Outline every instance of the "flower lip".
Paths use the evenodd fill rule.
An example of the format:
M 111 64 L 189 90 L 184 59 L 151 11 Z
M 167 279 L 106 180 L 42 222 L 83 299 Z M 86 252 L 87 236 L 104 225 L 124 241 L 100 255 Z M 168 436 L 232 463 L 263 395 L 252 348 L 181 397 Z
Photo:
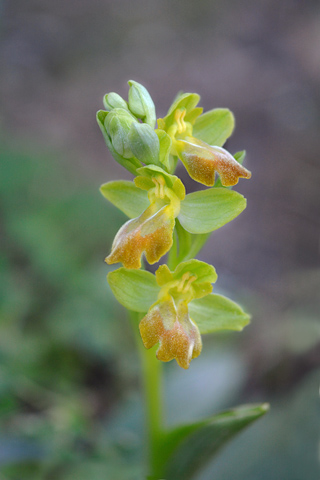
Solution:
M 198 328 L 189 316 L 187 304 L 181 301 L 177 306 L 171 295 L 167 294 L 164 298 L 154 304 L 149 310 L 147 314 L 141 321 L 139 326 L 142 339 L 146 348 L 150 348 L 159 343 L 159 347 L 156 354 L 158 359 L 165 362 L 175 359 L 180 366 L 185 369 L 189 368 L 190 363 L 192 359 L 200 355 L 202 347 L 201 337 Z
M 193 137 L 186 137 L 186 139 L 176 141 L 176 149 L 180 158 L 185 166 L 189 174 L 194 180 L 207 186 L 213 186 L 215 183 L 215 176 L 217 172 L 220 176 L 222 185 L 226 187 L 236 185 L 240 178 L 251 178 L 251 172 L 238 163 L 232 155 L 228 151 L 221 147 L 215 146 L 211 146 Z

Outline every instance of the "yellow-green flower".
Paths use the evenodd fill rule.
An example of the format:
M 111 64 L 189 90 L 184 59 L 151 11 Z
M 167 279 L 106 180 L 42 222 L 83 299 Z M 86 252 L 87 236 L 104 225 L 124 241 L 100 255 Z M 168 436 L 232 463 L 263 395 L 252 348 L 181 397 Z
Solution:
M 212 292 L 211 282 L 216 281 L 217 276 L 213 267 L 201 262 L 193 260 L 179 265 L 174 272 L 170 272 L 169 268 L 165 265 L 160 266 L 156 273 L 156 280 L 161 289 L 158 295 L 158 299 L 150 308 L 145 316 L 141 321 L 139 327 L 144 346 L 148 349 L 159 343 L 159 347 L 156 354 L 158 359 L 165 362 L 175 359 L 181 367 L 187 369 L 192 359 L 200 355 L 202 348 L 202 343 L 200 333 L 196 324 L 189 316 L 188 303 L 197 298 L 201 298 Z
M 122 267 L 108 274 L 109 285 L 118 301 L 129 310 L 143 313 L 143 317 L 139 324 L 140 332 L 144 346 L 148 349 L 158 344 L 157 355 L 158 359 L 165 362 L 175 359 L 182 368 L 188 368 L 192 359 L 200 355 L 202 347 L 201 334 L 211 333 L 223 330 L 241 330 L 249 321 L 249 316 L 242 310 L 240 306 L 223 296 L 211 293 L 213 284 L 217 280 L 217 275 L 213 266 L 199 260 L 193 259 L 179 264 L 173 272 L 165 265 L 160 265 L 155 275 L 144 270 L 130 270 Z
M 184 94 L 175 101 L 165 119 L 158 119 L 158 127 L 166 132 L 172 141 L 171 154 L 178 157 L 183 163 L 191 177 L 196 181 L 208 186 L 214 186 L 216 173 L 220 176 L 221 184 L 226 187 L 236 185 L 238 182 L 239 178 L 251 178 L 251 173 L 245 168 L 226 150 L 221 146 L 232 132 L 234 120 L 231 112 L 225 109 L 216 109 L 201 116 L 202 110 L 196 106 L 200 98 L 197 94 Z M 219 135 L 215 136 L 213 129 L 215 124 L 214 117 L 219 127 Z M 229 119 L 225 129 L 221 128 L 221 121 L 227 118 Z M 216 144 L 211 145 L 204 140 L 217 140 Z
M 126 268 L 132 268 L 136 269 L 141 267 L 141 255 L 144 253 L 149 264 L 155 263 L 166 253 L 170 250 L 173 241 L 172 237 L 175 224 L 175 219 L 178 215 L 180 211 L 180 202 L 185 196 L 185 189 L 180 179 L 175 176 L 168 174 L 159 167 L 153 166 L 149 166 L 138 169 L 139 176 L 135 178 L 134 182 L 137 187 L 148 192 L 149 206 L 141 215 L 125 223 L 118 232 L 114 240 L 110 254 L 106 259 L 107 264 L 113 264 L 121 261 Z

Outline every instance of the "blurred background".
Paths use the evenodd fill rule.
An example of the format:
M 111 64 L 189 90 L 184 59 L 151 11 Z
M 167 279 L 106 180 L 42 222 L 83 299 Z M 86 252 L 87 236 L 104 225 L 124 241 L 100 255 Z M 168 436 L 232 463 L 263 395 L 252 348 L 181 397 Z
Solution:
M 105 181 L 131 177 L 109 155 L 94 117 L 106 92 L 115 91 L 127 98 L 127 80 L 134 79 L 147 87 L 155 102 L 158 117 L 164 116 L 178 90 L 200 93 L 203 108 L 228 107 L 236 114 L 237 127 L 226 147 L 232 152 L 247 149 L 246 166 L 253 172 L 251 181 L 241 180 L 236 189 L 248 198 L 248 207 L 241 216 L 214 234 L 199 257 L 215 265 L 219 278 L 214 291 L 227 294 L 252 313 L 252 324 L 242 332 L 205 337 L 203 353 L 185 373 L 173 362 L 165 365 L 166 401 L 169 423 L 196 419 L 242 403 L 269 401 L 273 410 L 229 445 L 215 462 L 209 465 L 197 479 L 270 480 L 319 480 L 320 430 L 319 390 L 320 368 L 320 159 L 320 4 L 315 0 L 269 0 L 238 2 L 231 0 L 76 0 L 69 2 L 58 0 L 2 0 L 0 14 L 0 103 L 0 196 L 1 246 L 0 263 L 0 480 L 101 480 L 142 480 L 143 408 L 139 375 L 139 360 L 123 309 L 114 301 L 105 278 L 109 268 L 102 262 L 124 217 L 104 200 L 97 189 Z

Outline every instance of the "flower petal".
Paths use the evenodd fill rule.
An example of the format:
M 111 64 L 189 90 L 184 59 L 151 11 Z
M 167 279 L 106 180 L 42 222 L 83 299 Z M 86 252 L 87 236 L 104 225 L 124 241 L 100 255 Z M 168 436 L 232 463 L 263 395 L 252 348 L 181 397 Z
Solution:
M 148 263 L 152 264 L 157 262 L 172 247 L 172 236 L 175 223 L 173 209 L 170 205 L 166 205 L 157 211 L 157 206 L 152 204 L 138 217 L 125 223 L 118 232 L 113 242 L 111 254 L 106 259 L 106 263 L 111 264 L 122 262 L 127 269 L 134 268 L 136 269 L 141 267 L 141 256 L 144 252 Z
M 238 183 L 239 177 L 251 179 L 251 173 L 236 161 L 232 155 L 228 151 L 221 147 L 211 146 L 199 140 L 192 137 L 188 137 L 188 141 L 182 140 L 178 141 L 179 157 L 184 164 L 189 174 L 194 180 L 207 186 L 213 186 L 215 182 L 215 173 L 217 172 L 220 176 L 221 182 L 223 186 L 232 186 Z
M 157 358 L 162 361 L 167 362 L 175 358 L 179 366 L 185 369 L 189 368 L 191 359 L 195 358 L 200 355 L 202 347 L 201 337 L 198 328 L 189 317 L 187 304 L 183 302 L 176 306 L 172 297 L 169 295 L 152 306 L 146 316 L 140 321 L 140 331 L 143 342 L 146 348 L 150 348 L 159 342 L 159 348 L 157 352 Z

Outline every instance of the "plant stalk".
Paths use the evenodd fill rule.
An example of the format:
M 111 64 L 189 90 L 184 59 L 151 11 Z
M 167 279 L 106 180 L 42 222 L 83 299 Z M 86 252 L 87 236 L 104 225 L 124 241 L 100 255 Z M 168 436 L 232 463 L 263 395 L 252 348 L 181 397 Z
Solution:
M 142 316 L 141 314 L 134 312 L 130 312 L 131 321 L 140 355 L 142 367 L 142 375 L 145 399 L 145 414 L 147 435 L 149 464 L 150 474 L 155 474 L 158 467 L 157 459 L 163 427 L 162 383 L 162 364 L 156 357 L 156 346 L 148 350 L 144 347 L 138 329 L 138 324 Z

